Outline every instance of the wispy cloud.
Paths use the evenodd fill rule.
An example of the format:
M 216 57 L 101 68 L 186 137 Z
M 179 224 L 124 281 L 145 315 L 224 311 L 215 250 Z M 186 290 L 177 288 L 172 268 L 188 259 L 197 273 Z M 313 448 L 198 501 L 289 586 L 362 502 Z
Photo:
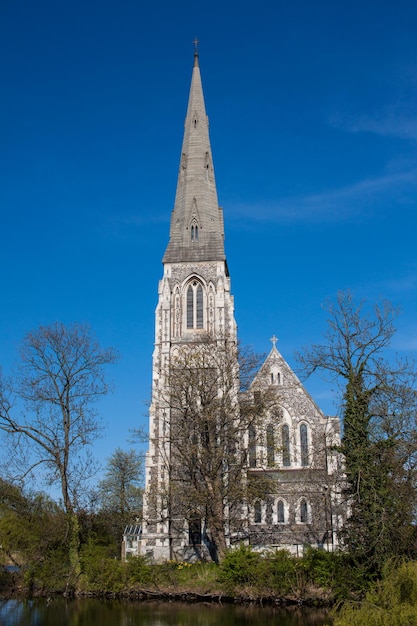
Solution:
M 410 140 L 417 140 L 417 118 L 414 111 L 410 109 L 409 105 L 403 106 L 398 106 L 390 105 L 372 115 L 363 114 L 343 116 L 341 115 L 333 116 L 330 120 L 331 125 L 347 132 L 357 133 L 366 132 L 376 134 L 381 136 L 394 137 Z
M 347 132 L 356 133 L 370 133 L 382 136 L 417 141 L 417 68 L 415 64 L 402 64 L 395 64 L 388 68 L 383 78 L 381 77 L 384 90 L 380 94 L 379 100 L 374 100 L 373 108 L 369 108 L 369 102 L 365 100 L 352 103 L 350 112 L 346 111 L 331 115 L 328 121 L 331 126 Z
M 228 206 L 228 214 L 236 218 L 244 218 L 251 221 L 290 222 L 337 222 L 360 218 L 373 215 L 374 211 L 385 205 L 396 206 L 408 206 L 411 202 L 415 202 L 415 195 L 417 191 L 417 167 L 406 170 L 389 173 L 383 176 L 365 179 L 354 184 L 319 194 L 311 194 L 281 199 L 275 202 L 243 203 L 235 203 L 233 207 Z

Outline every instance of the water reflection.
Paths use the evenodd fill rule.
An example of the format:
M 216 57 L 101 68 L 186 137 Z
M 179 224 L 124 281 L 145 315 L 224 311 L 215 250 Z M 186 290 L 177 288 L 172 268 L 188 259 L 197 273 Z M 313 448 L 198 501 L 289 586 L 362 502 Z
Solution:
M 61 598 L 49 600 L 40 599 L 34 600 L 8 600 L 0 601 L 0 624 L 7 626 L 67 626 L 249 626 L 320 626 L 332 624 L 330 618 L 322 611 L 306 609 L 279 609 L 237 606 L 233 605 L 219 606 L 221 605 L 145 602 L 86 599 L 67 601 Z

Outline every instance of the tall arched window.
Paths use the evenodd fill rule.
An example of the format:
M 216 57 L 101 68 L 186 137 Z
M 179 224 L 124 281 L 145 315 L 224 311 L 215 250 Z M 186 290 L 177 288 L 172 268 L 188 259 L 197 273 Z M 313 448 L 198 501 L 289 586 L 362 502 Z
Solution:
M 254 523 L 261 523 L 262 521 L 262 505 L 260 501 L 256 501 L 254 507 Z
M 199 545 L 202 543 L 201 520 L 198 516 L 194 516 L 189 522 L 189 545 Z
M 300 503 L 300 522 L 303 523 L 307 523 L 308 519 L 308 508 L 307 503 L 305 499 L 302 499 Z
M 266 436 L 267 458 L 267 467 L 273 467 L 275 463 L 275 449 L 274 432 L 274 428 L 272 424 L 267 425 Z
M 198 242 L 199 233 L 198 232 L 198 226 L 197 224 L 193 224 L 191 227 L 191 240 L 194 244 L 194 242 Z
M 187 289 L 187 329 L 203 329 L 203 290 L 201 285 L 198 281 L 194 281 Z
M 301 461 L 301 466 L 306 466 L 309 464 L 308 445 L 308 430 L 306 424 L 302 424 L 300 427 L 300 439 Z
M 249 440 L 248 454 L 249 458 L 249 467 L 256 467 L 256 432 L 254 427 L 250 425 L 248 434 Z
M 279 500 L 277 504 L 277 522 L 280 523 L 285 523 L 285 515 L 284 502 L 281 500 Z
M 286 423 L 282 427 L 282 452 L 283 466 L 288 468 L 291 464 L 290 451 L 290 440 L 289 427 Z

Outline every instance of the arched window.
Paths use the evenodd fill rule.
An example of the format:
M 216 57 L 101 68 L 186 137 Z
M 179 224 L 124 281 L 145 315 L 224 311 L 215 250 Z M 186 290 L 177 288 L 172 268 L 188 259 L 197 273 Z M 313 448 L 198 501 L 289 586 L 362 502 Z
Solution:
M 203 329 L 203 290 L 201 284 L 195 280 L 187 289 L 187 329 Z
M 189 522 L 189 545 L 199 545 L 202 543 L 201 520 L 198 516 L 194 516 Z
M 198 230 L 198 226 L 197 224 L 193 224 L 191 227 L 191 240 L 194 244 L 194 242 L 198 242 L 198 238 L 199 234 Z
M 308 430 L 306 424 L 302 424 L 300 427 L 300 439 L 301 461 L 301 466 L 306 466 L 309 464 L 308 445 Z
M 272 424 L 267 425 L 266 436 L 267 458 L 267 467 L 273 467 L 275 463 L 275 449 L 274 432 L 274 428 Z
M 307 503 L 305 499 L 302 499 L 300 503 L 300 522 L 303 523 L 307 523 L 308 519 L 308 508 Z
M 262 522 L 262 505 L 260 501 L 256 501 L 254 507 L 254 523 L 258 523 L 258 524 Z
M 283 466 L 288 468 L 291 464 L 290 451 L 290 440 L 289 427 L 286 423 L 282 427 L 282 452 Z
M 254 427 L 250 425 L 248 434 L 249 440 L 248 454 L 249 458 L 249 467 L 256 467 L 256 432 Z
M 285 513 L 284 502 L 281 500 L 279 500 L 277 504 L 277 522 L 280 523 L 285 523 Z

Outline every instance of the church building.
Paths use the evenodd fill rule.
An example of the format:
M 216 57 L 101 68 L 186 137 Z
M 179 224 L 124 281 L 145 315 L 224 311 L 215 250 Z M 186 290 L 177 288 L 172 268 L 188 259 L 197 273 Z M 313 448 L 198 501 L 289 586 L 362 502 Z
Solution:
M 340 461 L 334 447 L 341 443 L 339 418 L 325 416 L 315 403 L 277 349 L 277 340 L 273 335 L 271 351 L 250 380 L 242 386 L 231 282 L 225 254 L 223 210 L 219 207 L 197 49 L 196 48 L 187 110 L 175 201 L 171 217 L 169 240 L 163 259 L 163 276 L 159 283 L 155 322 L 152 387 L 142 531 L 138 551 L 158 561 L 170 559 L 189 560 L 212 557 L 217 518 L 205 512 L 217 503 L 222 509 L 224 547 L 229 548 L 243 541 L 258 550 L 284 548 L 299 555 L 307 545 L 333 551 L 337 543 L 337 531 L 341 522 L 338 482 Z M 212 502 L 199 500 L 198 480 L 205 481 L 206 476 L 189 478 L 202 460 L 211 471 L 216 462 L 223 474 L 213 491 Z M 207 394 L 213 387 L 217 414 L 215 421 L 215 447 L 210 448 L 210 423 Z M 236 490 L 232 503 L 230 487 L 241 483 L 265 485 L 237 502 Z M 215 456 L 220 447 L 226 456 L 217 463 Z M 204 422 L 198 422 L 200 413 L 205 415 Z

